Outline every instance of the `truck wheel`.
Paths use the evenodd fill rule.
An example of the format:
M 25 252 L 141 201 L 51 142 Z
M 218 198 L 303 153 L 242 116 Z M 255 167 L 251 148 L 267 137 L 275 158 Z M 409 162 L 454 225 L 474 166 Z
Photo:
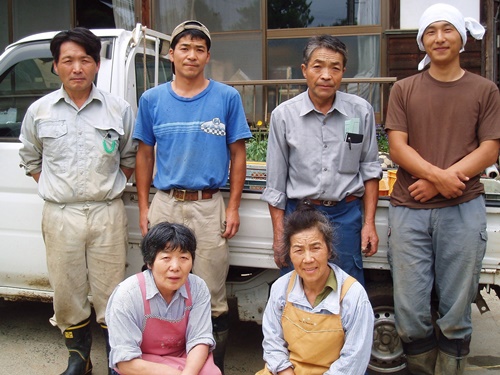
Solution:
M 376 284 L 368 285 L 367 290 L 374 313 L 374 329 L 372 349 L 368 372 L 371 375 L 377 375 L 386 374 L 401 375 L 408 374 L 404 358 L 402 344 L 396 330 L 394 314 L 393 292 L 392 285 L 384 284 Z

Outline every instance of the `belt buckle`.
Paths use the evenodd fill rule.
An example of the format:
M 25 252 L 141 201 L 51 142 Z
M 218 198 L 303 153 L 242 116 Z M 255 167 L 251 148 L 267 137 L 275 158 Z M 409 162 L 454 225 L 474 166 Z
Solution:
M 336 205 L 337 203 L 336 201 L 328 200 L 324 200 L 323 199 L 322 204 L 327 207 L 332 207 Z
M 185 201 L 185 199 L 187 191 L 186 189 L 174 189 L 174 198 L 178 201 Z M 180 193 L 182 194 L 179 194 Z

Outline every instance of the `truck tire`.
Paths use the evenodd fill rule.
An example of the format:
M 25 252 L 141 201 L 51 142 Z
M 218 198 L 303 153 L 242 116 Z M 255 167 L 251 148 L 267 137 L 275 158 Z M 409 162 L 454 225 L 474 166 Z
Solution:
M 374 313 L 374 331 L 372 349 L 368 372 L 371 375 L 380 375 L 384 374 L 403 375 L 408 374 L 401 341 L 397 333 L 395 323 L 394 313 L 393 290 L 391 281 L 383 283 L 368 283 L 367 287 L 367 291 Z

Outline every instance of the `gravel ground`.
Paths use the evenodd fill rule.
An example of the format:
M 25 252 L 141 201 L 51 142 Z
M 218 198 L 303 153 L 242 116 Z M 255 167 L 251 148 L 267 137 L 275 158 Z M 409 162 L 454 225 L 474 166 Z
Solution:
M 51 326 L 48 320 L 52 315 L 52 305 L 48 303 L 34 302 L 13 302 L 0 300 L 0 375 L 50 375 L 59 374 L 64 371 L 67 361 L 67 350 L 64 345 L 63 338 L 57 328 Z M 263 367 L 262 352 L 261 348 L 262 336 L 261 328 L 258 324 L 251 322 L 239 322 L 235 314 L 231 314 L 230 336 L 226 356 L 226 375 L 253 374 Z M 100 328 L 94 321 L 92 325 L 93 343 L 91 356 L 94 368 L 92 375 L 107 375 L 107 367 L 105 351 L 105 345 Z
M 48 320 L 52 314 L 52 304 L 36 302 L 13 302 L 0 300 L 0 375 L 50 375 L 59 374 L 64 370 L 67 359 L 67 352 L 61 335 L 57 329 L 51 326 Z M 491 294 L 482 293 L 491 310 L 481 315 L 475 305 L 473 305 L 473 318 L 474 330 L 470 354 L 465 373 L 471 375 L 490 375 L 500 373 L 500 305 L 500 301 L 492 290 Z M 239 322 L 231 308 L 230 336 L 226 358 L 226 375 L 254 374 L 263 367 L 261 343 L 262 339 L 261 326 L 252 322 Z M 92 359 L 94 367 L 93 375 L 107 375 L 104 341 L 99 327 L 95 322 L 92 326 L 94 341 L 92 351 Z

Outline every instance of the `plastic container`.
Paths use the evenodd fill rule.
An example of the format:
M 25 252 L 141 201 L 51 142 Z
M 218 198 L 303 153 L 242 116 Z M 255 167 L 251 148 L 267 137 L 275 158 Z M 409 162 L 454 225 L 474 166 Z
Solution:
M 392 169 L 387 171 L 388 179 L 389 191 L 389 195 L 392 193 L 393 187 L 396 181 L 396 175 L 397 171 L 396 169 Z
M 389 194 L 389 186 L 388 181 L 386 178 L 382 178 L 384 179 L 379 180 L 379 196 L 388 196 Z

